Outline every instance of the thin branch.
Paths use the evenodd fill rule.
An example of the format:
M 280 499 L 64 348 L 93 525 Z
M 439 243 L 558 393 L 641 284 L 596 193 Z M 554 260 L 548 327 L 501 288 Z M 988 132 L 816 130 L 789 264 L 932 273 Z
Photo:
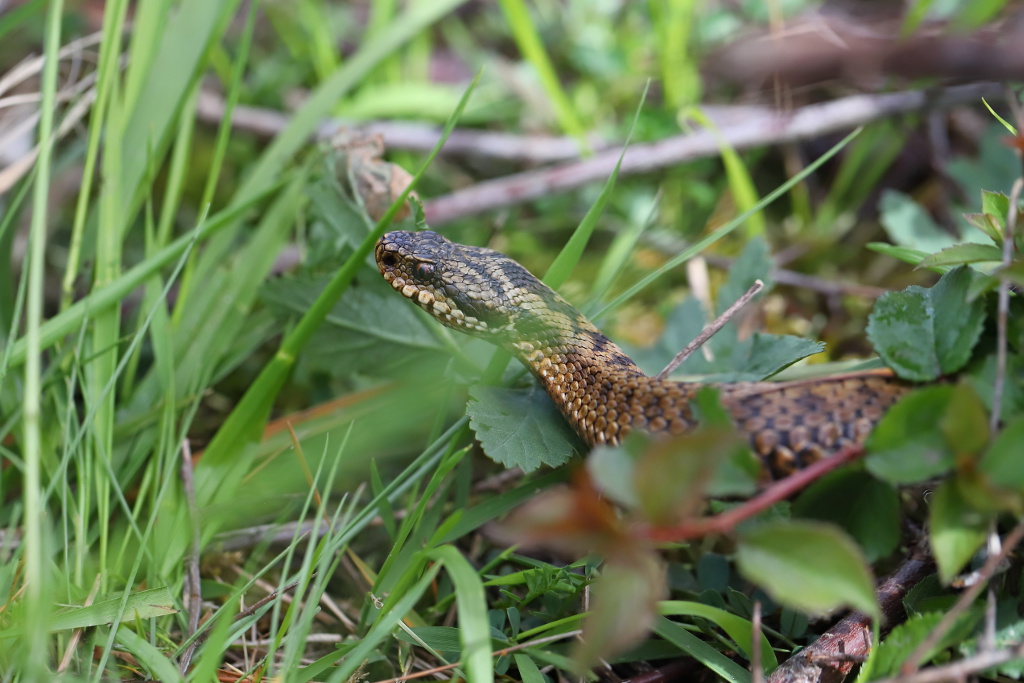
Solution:
M 1001 552 L 988 557 L 979 572 L 979 580 L 968 587 L 960 596 L 952 608 L 948 611 L 929 635 L 908 657 L 901 670 L 901 676 L 908 676 L 918 670 L 921 662 L 928 653 L 933 650 L 961 615 L 967 610 L 987 584 L 988 579 L 992 577 L 1003 561 L 1007 559 L 1010 553 L 1024 538 L 1024 521 L 1022 521 L 1008 534 L 1003 543 Z
M 704 129 L 651 143 L 633 145 L 625 151 L 620 168 L 620 177 L 657 171 L 695 159 L 718 156 L 722 142 L 737 150 L 794 142 L 848 130 L 879 119 L 915 111 L 941 109 L 996 97 L 1002 92 L 1000 84 L 985 83 L 958 86 L 932 91 L 914 91 L 874 95 L 856 95 L 821 104 L 809 105 L 790 112 L 781 112 L 768 108 L 754 109 L 748 117 L 732 125 L 721 125 L 715 135 Z M 424 208 L 428 223 L 435 227 L 459 218 L 572 190 L 591 183 L 602 181 L 611 175 L 619 158 L 620 149 L 611 149 L 584 160 L 509 176 L 481 183 L 426 202 Z
M 656 377 L 659 381 L 665 379 L 689 357 L 693 352 L 704 344 L 715 334 L 760 292 L 765 287 L 763 282 L 758 278 L 748 290 L 719 316 L 702 330 L 700 334 L 678 353 Z
M 1004 391 L 1007 363 L 1007 332 L 1009 308 L 1009 281 L 1005 278 L 1000 278 L 998 289 L 997 324 L 996 370 L 993 386 L 993 395 L 990 419 L 990 430 L 993 435 L 998 431 L 1001 417 L 1001 410 Z M 1009 199 L 1009 208 L 1003 241 L 1002 268 L 1007 268 L 1012 264 L 1019 199 L 1024 183 L 1024 178 L 1018 177 L 1013 184 Z
M 827 473 L 859 458 L 863 453 L 863 447 L 859 445 L 850 445 L 828 457 L 824 458 L 797 472 L 774 483 L 758 495 L 740 505 L 715 516 L 688 520 L 670 527 L 648 527 L 639 529 L 640 535 L 655 542 L 679 542 L 711 535 L 731 532 L 739 523 L 756 515 L 777 503 L 787 499 Z
M 443 154 L 536 165 L 579 159 L 579 143 L 575 138 L 558 136 L 526 135 L 468 129 L 454 129 L 446 141 Z M 319 141 L 329 140 L 342 128 L 354 129 L 369 135 L 382 135 L 386 148 L 429 153 L 441 137 L 442 127 L 429 124 L 393 121 L 362 121 L 339 119 L 330 119 L 321 124 L 316 135 Z M 274 110 L 236 105 L 232 117 L 232 128 L 271 138 L 283 131 L 290 123 L 290 115 Z M 219 124 L 227 110 L 225 101 L 220 95 L 203 90 L 198 97 L 196 114 L 199 120 L 211 124 Z M 592 148 L 598 150 L 609 148 L 614 143 L 591 136 L 587 138 Z

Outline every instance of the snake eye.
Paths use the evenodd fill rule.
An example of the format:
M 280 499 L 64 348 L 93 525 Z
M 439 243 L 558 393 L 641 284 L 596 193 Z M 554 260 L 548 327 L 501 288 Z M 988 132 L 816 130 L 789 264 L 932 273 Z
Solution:
M 433 264 L 427 263 L 419 263 L 414 268 L 414 275 L 421 280 L 428 280 L 433 276 L 435 268 Z

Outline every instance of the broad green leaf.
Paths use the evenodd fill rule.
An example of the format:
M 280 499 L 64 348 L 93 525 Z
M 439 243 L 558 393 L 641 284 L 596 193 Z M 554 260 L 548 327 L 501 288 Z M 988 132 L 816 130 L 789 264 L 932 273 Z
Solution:
M 994 245 L 989 245 L 974 243 L 962 243 L 944 249 L 926 258 L 920 263 L 920 267 L 927 268 L 938 266 L 954 266 L 982 262 L 998 262 L 1002 260 L 1002 249 Z
M 882 195 L 879 205 L 881 222 L 892 242 L 901 247 L 922 251 L 930 254 L 951 246 L 963 240 L 958 236 L 952 235 L 936 223 L 924 208 L 907 195 L 893 190 L 885 190 Z
M 972 508 L 963 497 L 955 480 L 949 480 L 942 483 L 931 497 L 929 520 L 929 540 L 939 571 L 941 581 L 946 585 L 965 566 L 984 541 L 991 517 Z
M 968 459 L 976 459 L 988 444 L 989 438 L 989 417 L 984 405 L 974 388 L 965 382 L 954 387 L 948 406 L 938 424 L 939 429 L 946 443 L 961 461 Z
M 974 278 L 974 273 L 965 266 L 946 273 L 929 291 L 930 299 L 936 310 L 935 322 L 936 326 L 935 333 L 936 349 L 942 373 L 947 375 L 959 371 L 970 359 L 971 353 L 981 334 L 985 319 L 985 306 L 983 301 L 968 301 L 967 292 Z
M 954 386 L 940 385 L 916 390 L 898 401 L 885 415 L 868 438 L 865 447 L 867 451 L 866 466 L 871 473 L 883 480 L 895 484 L 908 484 L 926 480 L 946 473 L 954 465 L 954 455 L 946 444 L 941 432 L 936 427 L 942 420 L 952 400 Z
M 838 471 L 830 474 L 816 482 L 799 496 L 792 508 L 794 515 L 835 524 L 846 531 L 860 545 L 869 563 L 893 553 L 899 543 L 901 515 L 899 496 L 895 487 L 879 480 L 863 471 Z
M 665 616 L 693 616 L 707 619 L 722 629 L 736 644 L 745 657 L 749 660 L 752 652 L 753 624 L 749 620 L 715 607 L 696 602 L 686 601 L 665 601 L 659 604 L 659 613 Z M 761 632 L 761 666 L 767 673 L 779 665 L 771 645 L 766 636 Z
M 124 600 L 119 597 L 81 607 L 68 607 L 54 614 L 48 625 L 53 631 L 87 627 L 112 623 L 121 615 L 121 622 L 130 622 L 136 619 L 145 619 L 177 613 L 173 599 L 167 586 L 131 594 L 124 605 L 123 614 L 121 611 Z
M 467 405 L 467 413 L 470 423 L 487 455 L 507 467 L 519 467 L 526 472 L 536 470 L 542 465 L 557 467 L 568 461 L 579 442 L 546 394 L 537 385 L 527 389 L 512 389 L 474 384 L 470 389 L 470 399 Z
M 889 292 L 879 298 L 869 319 L 867 334 L 876 350 L 886 363 L 902 377 L 919 381 L 929 381 L 961 369 L 967 361 L 984 325 L 984 303 L 979 301 L 968 301 L 967 292 L 972 280 L 971 272 L 964 266 L 944 275 L 934 287 L 929 289 L 913 286 L 899 292 Z
M 524 683 L 546 683 L 547 680 L 540 670 L 536 663 L 527 654 L 521 653 L 514 654 L 514 659 L 519 675 L 519 679 Z
M 751 528 L 740 536 L 736 556 L 738 568 L 748 579 L 763 587 L 774 600 L 812 614 L 825 614 L 845 604 L 875 616 L 879 613 L 874 594 L 874 580 L 861 551 L 853 541 L 837 527 L 819 522 L 793 520 L 768 523 Z
M 1004 427 L 979 462 L 979 473 L 983 475 L 983 482 L 977 482 L 984 502 L 995 507 L 984 506 L 983 509 L 1008 510 L 1019 515 L 1024 507 L 1024 469 L 1021 465 L 1021 448 L 1024 443 L 1024 418 L 1018 417 L 1015 421 Z

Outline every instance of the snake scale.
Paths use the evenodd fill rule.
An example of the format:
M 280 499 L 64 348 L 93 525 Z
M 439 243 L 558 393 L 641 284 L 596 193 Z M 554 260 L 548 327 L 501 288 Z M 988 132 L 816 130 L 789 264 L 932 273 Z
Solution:
M 375 257 L 382 276 L 396 290 L 448 327 L 488 340 L 510 351 L 537 377 L 571 427 L 589 445 L 616 443 L 633 429 L 655 434 L 680 434 L 696 426 L 691 404 L 702 384 L 662 380 L 645 375 L 632 360 L 571 305 L 513 260 L 493 250 L 454 243 L 432 231 L 386 233 L 375 246 Z M 857 373 L 819 379 L 785 382 L 749 382 L 716 385 L 721 402 L 774 479 L 782 477 L 852 443 L 862 443 L 888 408 L 911 388 L 885 371 Z

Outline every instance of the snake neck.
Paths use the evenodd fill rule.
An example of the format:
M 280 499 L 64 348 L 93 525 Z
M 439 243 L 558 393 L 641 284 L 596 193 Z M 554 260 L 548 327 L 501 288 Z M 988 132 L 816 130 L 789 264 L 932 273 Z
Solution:
M 590 446 L 605 443 L 617 444 L 629 431 L 636 429 L 658 433 L 681 434 L 696 425 L 690 405 L 699 385 L 665 381 L 646 376 L 628 356 L 578 313 L 573 319 L 563 319 L 560 324 L 537 326 L 528 337 L 508 342 L 504 346 L 529 368 L 578 435 Z

